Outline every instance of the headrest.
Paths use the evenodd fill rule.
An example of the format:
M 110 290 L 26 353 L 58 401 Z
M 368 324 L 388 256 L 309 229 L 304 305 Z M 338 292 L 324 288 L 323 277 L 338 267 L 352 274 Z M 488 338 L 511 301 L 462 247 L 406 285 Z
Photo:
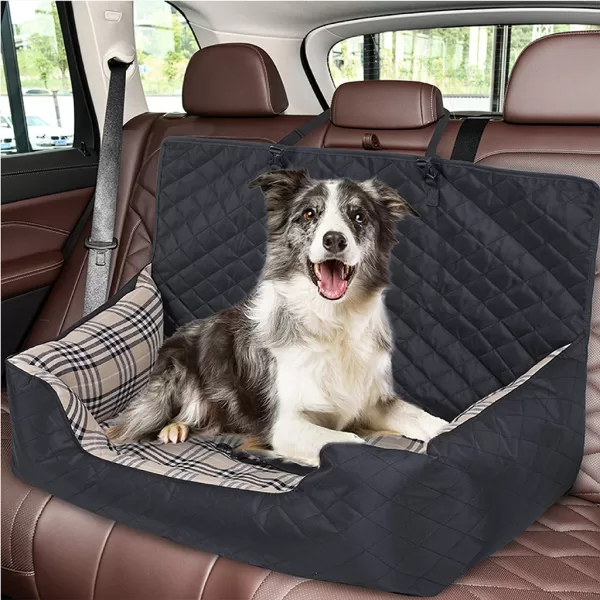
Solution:
M 262 49 L 251 44 L 235 43 L 213 45 L 200 50 L 191 57 L 184 77 L 182 98 L 184 110 L 188 113 L 199 116 L 222 117 L 256 117 L 275 116 L 285 111 L 288 106 L 287 95 L 278 71 L 270 56 Z
M 337 88 L 333 97 L 331 119 L 332 123 L 339 127 L 365 129 L 415 129 L 425 127 L 439 120 L 443 112 L 443 102 L 440 90 L 434 86 L 422 82 L 385 80 L 377 81 L 352 82 L 343 84 Z
M 579 125 L 600 124 L 600 66 L 598 62 L 600 55 L 600 31 L 579 31 L 551 35 L 537 40 L 527 47 L 518 58 L 511 74 L 506 95 L 504 111 L 504 120 L 511 123 L 546 124 L 575 124 Z

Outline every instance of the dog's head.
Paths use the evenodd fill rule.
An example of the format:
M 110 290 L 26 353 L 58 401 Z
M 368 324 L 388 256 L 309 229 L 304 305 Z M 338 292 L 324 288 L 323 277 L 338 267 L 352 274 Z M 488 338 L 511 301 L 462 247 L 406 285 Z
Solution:
M 267 201 L 269 244 L 267 262 L 269 276 L 284 279 L 300 273 L 311 279 L 322 297 L 334 301 L 340 301 L 351 286 L 367 291 L 379 290 L 387 284 L 389 255 L 396 241 L 396 221 L 410 214 L 416 214 L 404 200 L 391 188 L 375 179 L 359 182 L 344 179 L 328 180 L 313 180 L 305 170 L 279 170 L 262 174 L 250 183 L 250 187 L 261 187 Z

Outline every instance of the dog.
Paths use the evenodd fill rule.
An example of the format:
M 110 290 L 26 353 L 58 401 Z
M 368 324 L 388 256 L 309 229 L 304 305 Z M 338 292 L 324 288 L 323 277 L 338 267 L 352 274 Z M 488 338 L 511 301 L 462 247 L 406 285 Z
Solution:
M 392 334 L 384 303 L 391 251 L 397 240 L 397 221 L 415 213 L 396 191 L 376 179 L 360 182 L 344 179 L 315 181 L 305 170 L 281 170 L 263 173 L 250 183 L 250 188 L 260 188 L 266 198 L 268 239 L 265 265 L 256 288 L 242 304 L 181 327 L 162 345 L 152 374 L 144 391 L 127 407 L 107 434 L 116 444 L 156 436 L 164 443 L 184 442 L 192 430 L 207 433 L 240 433 L 252 438 L 279 458 L 318 467 L 321 448 L 330 443 L 363 443 L 357 432 L 384 431 L 428 441 L 446 422 L 395 396 L 391 371 Z

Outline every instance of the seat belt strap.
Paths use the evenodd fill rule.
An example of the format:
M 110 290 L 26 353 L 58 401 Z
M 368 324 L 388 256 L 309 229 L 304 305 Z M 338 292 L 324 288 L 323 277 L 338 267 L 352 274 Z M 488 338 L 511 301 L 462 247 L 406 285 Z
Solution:
M 328 109 L 323 112 L 312 119 L 306 122 L 277 142 L 277 146 L 293 146 L 296 144 L 310 132 L 326 122 L 329 121 L 331 110 Z
M 437 148 L 443 134 L 449 122 L 450 118 L 450 113 L 448 110 L 444 109 L 442 116 L 437 123 L 425 153 L 425 158 L 429 159 L 437 156 Z
M 129 64 L 112 58 L 109 62 L 110 76 L 102 141 L 101 145 L 94 200 L 91 235 L 85 241 L 85 246 L 88 250 L 88 259 L 84 306 L 84 316 L 94 311 L 106 301 L 109 289 L 109 281 L 112 253 L 117 247 L 117 241 L 114 235 L 120 169 L 125 91 L 126 73 Z
M 490 119 L 488 118 L 467 118 L 462 123 L 457 135 L 451 157 L 452 160 L 458 160 L 470 162 L 474 162 L 481 139 L 486 126 Z

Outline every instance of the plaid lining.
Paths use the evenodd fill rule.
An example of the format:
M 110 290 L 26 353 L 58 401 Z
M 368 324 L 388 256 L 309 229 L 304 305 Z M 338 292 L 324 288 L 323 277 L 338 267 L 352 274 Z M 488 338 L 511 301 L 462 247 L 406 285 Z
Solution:
M 116 446 L 109 441 L 104 432 L 110 423 L 146 383 L 162 342 L 163 318 L 161 298 L 147 267 L 138 277 L 135 289 L 98 315 L 81 325 L 62 339 L 39 346 L 10 359 L 15 366 L 47 382 L 55 391 L 65 411 L 74 433 L 84 450 L 100 458 L 131 467 L 178 479 L 247 490 L 275 493 L 290 491 L 298 485 L 304 476 L 281 471 L 268 465 L 248 464 L 233 457 L 227 449 L 237 447 L 243 440 L 242 436 L 226 435 L 209 438 L 195 434 L 184 443 L 164 445 L 157 441 Z M 530 377 L 568 347 L 564 346 L 550 354 L 517 380 L 476 403 L 439 432 L 451 431 L 527 381 Z M 373 435 L 365 439 L 370 445 L 424 454 L 428 448 L 424 442 L 397 436 Z

